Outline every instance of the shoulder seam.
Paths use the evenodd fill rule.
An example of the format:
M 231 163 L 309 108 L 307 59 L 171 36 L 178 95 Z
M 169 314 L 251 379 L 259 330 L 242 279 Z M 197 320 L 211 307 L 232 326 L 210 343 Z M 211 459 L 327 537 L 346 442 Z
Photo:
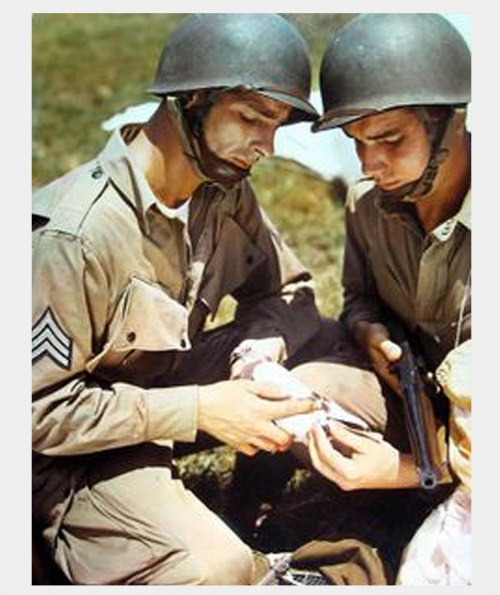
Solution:
M 69 190 L 65 200 L 58 204 L 45 228 L 46 232 L 50 230 L 63 232 L 73 235 L 77 235 L 86 217 L 94 204 L 102 195 L 108 185 L 108 177 L 100 174 L 97 186 L 84 192 L 78 191 L 78 182 Z M 98 170 L 99 166 L 88 173 L 91 177 L 93 172 L 103 170 Z

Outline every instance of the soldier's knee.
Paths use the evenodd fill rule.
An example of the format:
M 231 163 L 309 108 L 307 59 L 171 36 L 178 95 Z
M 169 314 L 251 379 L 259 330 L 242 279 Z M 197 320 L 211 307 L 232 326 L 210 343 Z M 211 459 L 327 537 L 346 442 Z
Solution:
M 233 582 L 227 584 L 240 584 L 247 585 L 251 584 L 252 577 L 254 573 L 254 558 L 250 549 L 242 543 L 241 545 L 235 553 L 234 560 L 234 572 L 231 573 Z
M 240 545 L 234 546 L 231 550 L 227 550 L 223 556 L 219 555 L 213 560 L 207 560 L 209 567 L 205 578 L 206 582 L 203 584 L 212 585 L 250 585 L 253 573 L 253 557 L 249 548 L 242 543 Z
M 322 360 L 305 363 L 293 369 L 292 373 L 307 386 L 316 393 L 336 403 L 350 413 L 362 418 L 372 429 L 383 432 L 387 424 L 387 413 L 386 400 L 379 380 L 373 372 L 360 367 L 339 362 L 334 358 L 326 358 Z
M 191 555 L 186 558 L 184 562 L 186 569 L 190 576 L 188 583 L 200 585 L 251 585 L 254 568 L 253 556 L 249 548 L 241 544 L 223 552 L 219 551 L 214 551 L 212 555 L 202 558 L 196 555 Z

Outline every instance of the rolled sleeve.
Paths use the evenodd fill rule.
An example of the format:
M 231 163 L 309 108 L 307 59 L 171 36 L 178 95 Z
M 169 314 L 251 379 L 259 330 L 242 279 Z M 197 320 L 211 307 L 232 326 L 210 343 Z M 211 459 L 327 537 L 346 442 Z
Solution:
M 451 351 L 449 353 L 440 365 L 436 371 L 436 376 L 446 395 L 452 402 L 469 411 L 471 407 L 472 389 L 471 356 L 472 356 L 472 340 L 469 339 Z

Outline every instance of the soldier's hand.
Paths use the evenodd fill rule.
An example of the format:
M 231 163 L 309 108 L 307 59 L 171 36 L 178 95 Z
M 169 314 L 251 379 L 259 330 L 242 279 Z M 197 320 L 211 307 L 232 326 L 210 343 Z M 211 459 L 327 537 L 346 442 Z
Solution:
M 417 487 L 418 483 L 418 473 L 412 456 L 401 453 L 388 442 L 384 440 L 380 434 L 373 432 L 354 432 L 344 427 L 340 424 L 330 423 L 327 434 L 323 428 L 316 427 L 309 433 L 309 453 L 314 467 L 323 475 L 333 481 L 344 490 Z
M 281 389 L 273 384 L 240 379 L 220 382 L 199 387 L 198 428 L 247 455 L 253 455 L 259 450 L 274 452 L 286 450 L 294 439 L 290 434 L 273 423 L 275 419 L 313 411 L 317 405 L 312 399 L 292 399 Z
M 402 352 L 400 346 L 390 340 L 389 331 L 385 325 L 378 323 L 363 322 L 358 324 L 355 331 L 356 337 L 360 343 L 368 353 L 376 373 L 393 391 L 400 394 L 400 388 L 396 376 L 389 369 L 389 365 L 400 359 Z

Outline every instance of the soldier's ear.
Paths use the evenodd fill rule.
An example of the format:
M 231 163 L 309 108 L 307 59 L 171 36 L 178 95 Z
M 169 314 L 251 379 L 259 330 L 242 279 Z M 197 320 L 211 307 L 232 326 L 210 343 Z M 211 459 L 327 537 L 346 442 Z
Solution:
M 186 97 L 184 106 L 189 109 L 190 108 L 205 104 L 207 101 L 209 94 L 208 90 L 198 90 L 193 92 L 188 96 Z

